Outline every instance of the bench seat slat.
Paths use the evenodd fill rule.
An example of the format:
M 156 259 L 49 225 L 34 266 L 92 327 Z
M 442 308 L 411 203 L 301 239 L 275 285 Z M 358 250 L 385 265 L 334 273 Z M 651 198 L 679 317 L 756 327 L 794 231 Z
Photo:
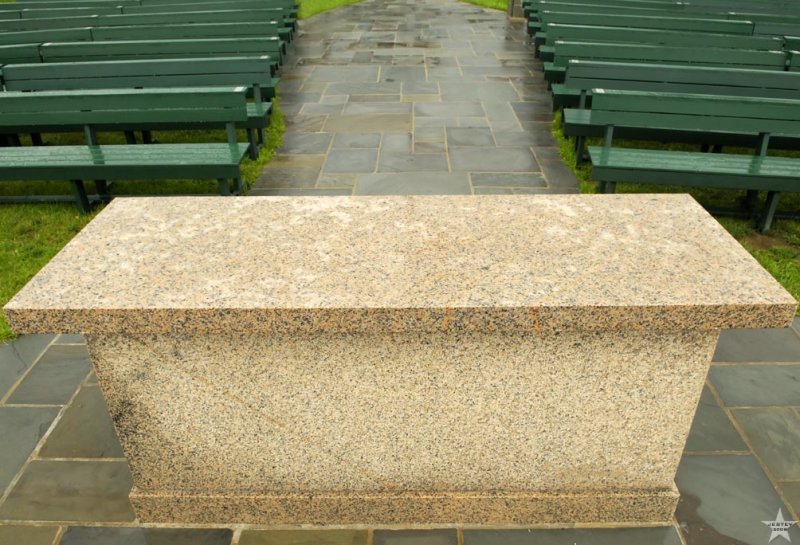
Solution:
M 587 149 L 592 161 L 594 177 L 599 180 L 738 189 L 756 189 L 774 191 L 800 191 L 800 163 L 797 159 L 781 157 L 758 157 L 745 155 L 719 154 L 619 148 L 607 148 L 591 146 Z
M 239 164 L 248 150 L 248 144 L 160 144 L 129 146 L 125 145 L 109 146 L 58 146 L 14 148 L 0 148 L 0 161 L 4 166 L 0 171 L 0 178 L 8 180 L 73 179 L 204 179 L 233 178 L 239 176 Z

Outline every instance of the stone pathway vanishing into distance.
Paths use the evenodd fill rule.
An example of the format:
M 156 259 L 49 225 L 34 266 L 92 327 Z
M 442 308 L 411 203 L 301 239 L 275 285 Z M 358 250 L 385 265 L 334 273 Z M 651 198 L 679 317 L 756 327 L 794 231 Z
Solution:
M 779 508 L 787 520 L 800 517 L 800 319 L 791 330 L 733 330 L 722 334 L 676 480 L 682 495 L 674 525 L 660 528 L 549 529 L 380 529 L 287 531 L 246 526 L 184 528 L 173 525 L 138 525 L 128 499 L 132 479 L 91 367 L 82 337 L 30 335 L 0 346 L 0 545 L 683 545 L 767 545 L 771 530 L 761 522 L 775 519 Z M 520 28 L 508 27 L 504 16 L 450 0 L 371 0 L 306 21 L 283 77 L 282 104 L 289 125 L 284 147 L 251 194 L 523 193 L 577 191 L 576 181 L 561 163 L 549 132 L 550 104 L 535 61 Z M 800 544 L 800 528 L 793 527 L 788 534 Z M 781 536 L 771 543 L 786 543 Z
M 548 193 L 578 192 L 576 177 L 563 165 L 551 133 L 552 107 L 540 67 L 521 23 L 510 24 L 504 13 L 450 0 L 370 0 L 332 11 L 302 22 L 302 30 L 281 73 L 280 104 L 288 125 L 282 149 L 248 194 L 255 195 L 327 195 Z

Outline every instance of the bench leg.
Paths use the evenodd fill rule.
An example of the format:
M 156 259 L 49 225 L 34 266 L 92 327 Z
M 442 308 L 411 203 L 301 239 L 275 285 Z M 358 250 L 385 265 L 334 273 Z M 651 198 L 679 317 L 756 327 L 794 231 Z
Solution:
M 130 145 L 134 145 L 137 144 L 137 139 L 134 131 L 124 131 L 125 139 L 126 139 L 126 143 Z
M 111 200 L 109 189 L 109 183 L 105 180 L 95 180 L 95 184 L 97 192 L 103 201 L 108 202 Z
M 254 130 L 251 128 L 247 128 L 247 136 L 249 144 L 249 154 L 252 160 L 257 160 L 259 155 L 259 146 L 256 140 L 256 136 Z
M 32 143 L 35 146 L 43 146 L 44 144 L 40 133 L 31 133 L 30 135 Z
M 747 191 L 744 203 L 744 208 L 749 212 L 755 212 L 757 207 L 758 195 L 758 190 L 748 190 Z
M 234 190 L 236 195 L 242 195 L 243 193 L 243 185 L 241 177 L 237 177 L 233 179 L 234 183 Z
M 260 146 L 264 144 L 265 142 L 265 131 L 262 127 L 257 130 L 258 139 L 259 143 Z
M 218 187 L 220 195 L 227 196 L 231 195 L 229 183 L 228 179 L 220 178 L 218 181 Z
M 769 191 L 767 197 L 765 209 L 759 225 L 759 229 L 761 233 L 767 233 L 770 229 L 773 218 L 779 201 L 780 193 L 776 191 Z
M 13 134 L 8 136 L 12 146 L 19 147 L 22 145 L 18 134 Z
M 585 145 L 585 136 L 576 136 L 575 141 L 574 148 L 576 160 L 576 165 L 581 165 L 583 162 L 583 153 Z
M 153 140 L 151 131 L 145 131 L 142 131 L 142 139 L 144 144 L 152 144 Z
M 81 213 L 86 213 L 90 212 L 91 206 L 82 180 L 71 180 L 70 183 L 73 195 L 77 206 Z

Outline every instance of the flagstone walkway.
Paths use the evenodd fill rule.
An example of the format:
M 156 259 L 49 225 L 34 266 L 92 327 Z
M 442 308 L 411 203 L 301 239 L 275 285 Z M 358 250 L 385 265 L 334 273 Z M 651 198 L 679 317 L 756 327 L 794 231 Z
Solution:
M 551 134 L 552 108 L 542 73 L 521 23 L 510 24 L 503 12 L 487 10 L 453 0 L 372 0 L 332 11 L 303 22 L 302 30 L 281 73 L 280 104 L 287 126 L 283 147 L 248 194 L 255 195 L 331 195 L 549 193 L 578 192 L 576 177 L 563 165 Z

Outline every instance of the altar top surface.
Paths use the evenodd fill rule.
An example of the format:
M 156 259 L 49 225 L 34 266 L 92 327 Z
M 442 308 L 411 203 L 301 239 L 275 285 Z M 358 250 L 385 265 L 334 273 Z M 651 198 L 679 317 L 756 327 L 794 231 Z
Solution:
M 792 320 L 796 302 L 696 201 L 686 195 L 519 195 L 511 196 L 283 197 L 174 197 L 115 199 L 4 307 L 16 332 L 147 333 L 202 333 L 410 331 L 533 331 L 641 329 L 712 329 L 734 327 L 784 327 Z

